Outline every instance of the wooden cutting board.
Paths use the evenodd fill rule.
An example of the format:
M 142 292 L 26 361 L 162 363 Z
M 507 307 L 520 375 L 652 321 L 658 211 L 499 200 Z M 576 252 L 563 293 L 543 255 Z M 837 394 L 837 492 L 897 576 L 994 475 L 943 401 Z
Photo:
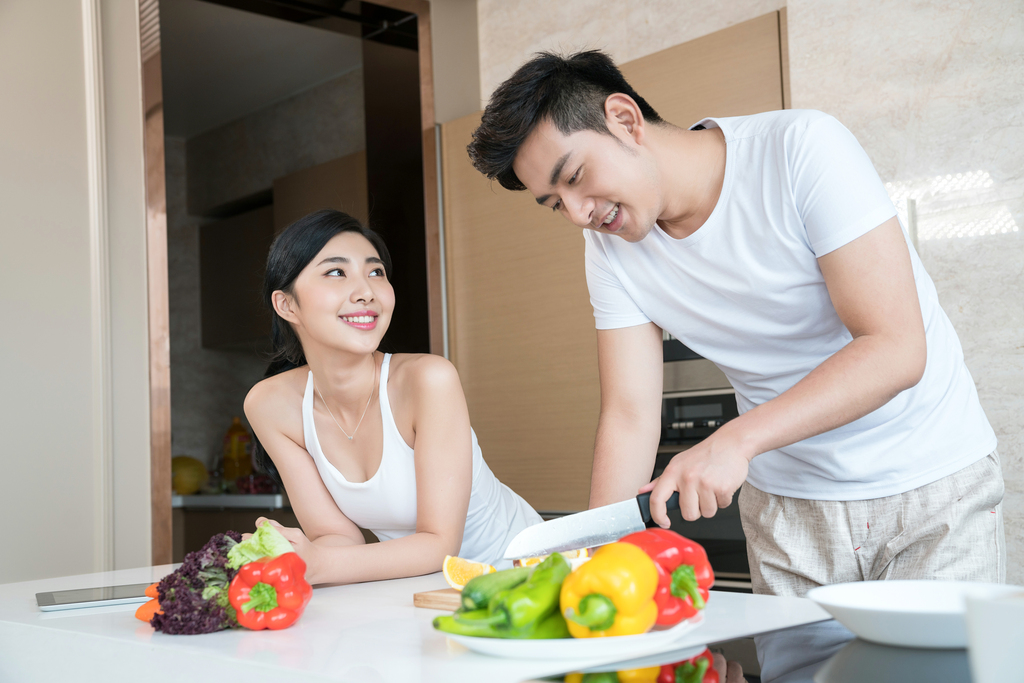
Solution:
M 440 610 L 453 611 L 457 610 L 461 604 L 461 591 L 451 588 L 415 593 L 413 597 L 413 603 L 415 607 Z

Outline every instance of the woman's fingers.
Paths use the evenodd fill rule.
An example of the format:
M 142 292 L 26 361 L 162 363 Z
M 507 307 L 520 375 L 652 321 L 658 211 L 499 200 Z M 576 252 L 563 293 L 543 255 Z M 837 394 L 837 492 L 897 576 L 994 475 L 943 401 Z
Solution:
M 304 533 L 299 529 L 284 526 L 275 520 L 260 516 L 257 520 L 255 524 L 257 528 L 268 522 L 294 546 L 302 542 L 305 538 Z M 252 536 L 252 534 L 243 534 L 243 541 Z

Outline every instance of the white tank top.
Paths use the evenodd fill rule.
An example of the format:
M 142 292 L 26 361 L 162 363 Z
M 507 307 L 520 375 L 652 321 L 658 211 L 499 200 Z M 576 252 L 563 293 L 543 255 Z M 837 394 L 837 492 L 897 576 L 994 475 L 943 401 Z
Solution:
M 403 439 L 394 420 L 387 394 L 390 354 L 386 354 L 381 365 L 379 400 L 383 430 L 382 457 L 377 471 L 366 482 L 351 483 L 324 456 L 316 432 L 313 416 L 314 385 L 312 372 L 309 373 L 302 406 L 303 426 L 306 449 L 312 458 L 325 485 L 343 514 L 361 528 L 370 529 L 382 542 L 402 537 L 416 532 L 417 504 L 414 450 Z M 460 557 L 499 566 L 508 566 L 501 558 L 509 542 L 523 529 L 542 520 L 527 502 L 496 479 L 484 460 L 475 433 L 471 429 L 473 468 L 473 480 Z

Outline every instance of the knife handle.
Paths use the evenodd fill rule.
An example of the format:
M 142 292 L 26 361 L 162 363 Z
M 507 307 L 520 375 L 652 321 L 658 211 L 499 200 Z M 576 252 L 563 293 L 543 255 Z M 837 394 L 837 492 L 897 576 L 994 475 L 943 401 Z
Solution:
M 650 523 L 652 520 L 650 509 L 650 498 L 651 492 L 645 492 L 636 497 L 642 518 L 645 523 Z M 666 502 L 666 511 L 679 509 L 679 494 L 676 490 Z

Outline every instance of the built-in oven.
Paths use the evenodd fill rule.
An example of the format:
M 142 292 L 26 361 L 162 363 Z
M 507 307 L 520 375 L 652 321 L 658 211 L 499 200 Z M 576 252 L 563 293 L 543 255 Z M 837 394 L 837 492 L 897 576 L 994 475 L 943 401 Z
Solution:
M 738 416 L 735 393 L 725 375 L 711 362 L 703 358 L 666 333 L 663 340 L 664 360 L 664 381 L 661 422 L 661 436 L 653 476 L 657 478 L 675 455 L 694 446 L 712 434 L 724 423 Z M 750 576 L 745 539 L 740 521 L 737 501 L 735 495 L 733 503 L 710 518 L 702 518 L 692 522 L 685 521 L 677 510 L 669 514 L 672 529 L 702 544 L 707 551 L 716 577 L 716 589 L 750 592 Z

